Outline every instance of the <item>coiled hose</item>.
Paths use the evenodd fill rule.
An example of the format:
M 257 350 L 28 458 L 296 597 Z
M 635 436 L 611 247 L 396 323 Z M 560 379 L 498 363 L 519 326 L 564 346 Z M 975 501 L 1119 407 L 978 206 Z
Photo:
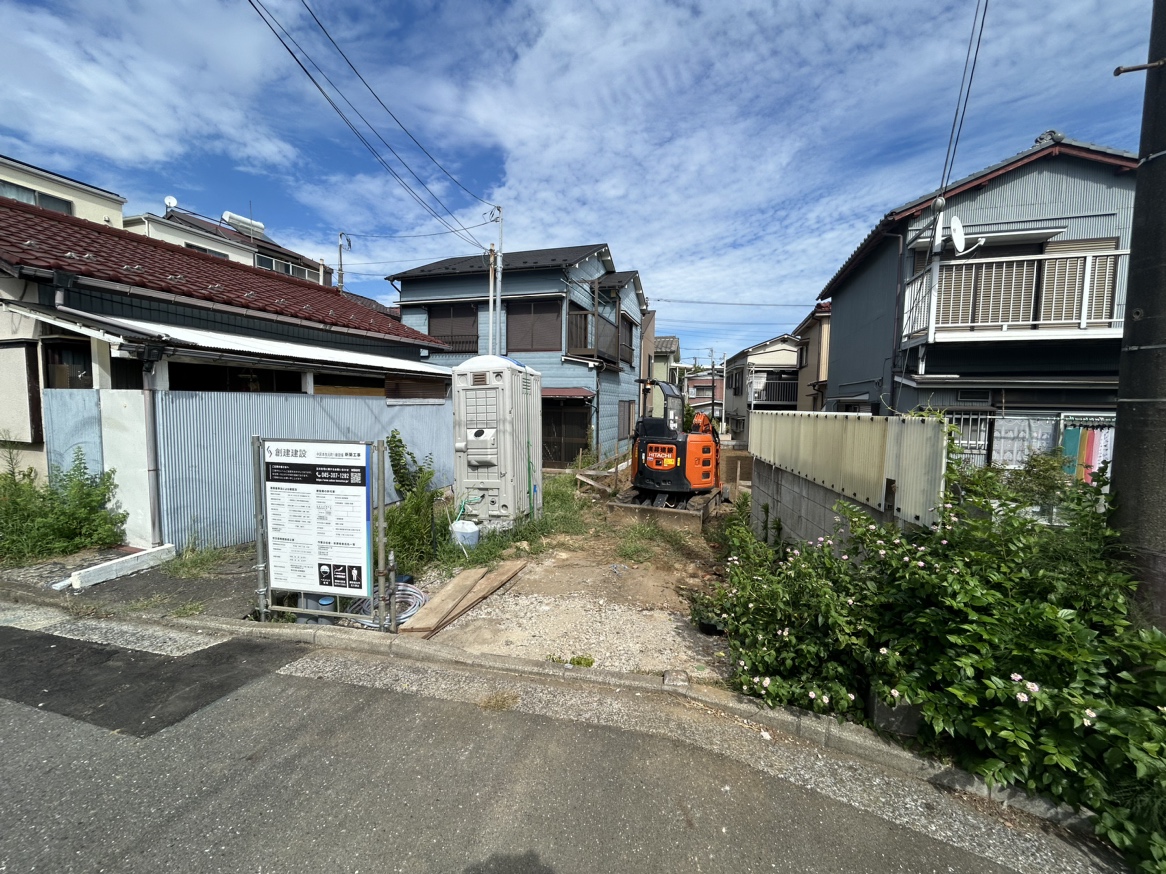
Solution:
M 405 622 L 413 616 L 428 600 L 427 595 L 419 588 L 411 584 L 398 582 L 394 599 L 398 624 Z M 352 602 L 348 612 L 356 614 L 364 614 L 373 618 L 366 619 L 352 620 L 366 627 L 374 628 L 379 627 L 374 615 L 374 604 L 372 599 L 366 598 Z

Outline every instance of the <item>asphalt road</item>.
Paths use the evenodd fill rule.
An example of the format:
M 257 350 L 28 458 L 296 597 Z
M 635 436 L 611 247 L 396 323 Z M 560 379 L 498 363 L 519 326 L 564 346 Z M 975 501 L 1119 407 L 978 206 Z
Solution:
M 465 872 L 469 874 L 566 874 L 570 872 L 969 872 L 1101 870 L 1074 848 L 1040 832 L 1017 833 L 926 787 L 700 710 L 625 690 L 595 690 L 344 653 L 310 653 L 281 643 L 233 640 L 181 655 L 160 655 L 10 628 L 0 635 L 0 728 L 4 790 L 0 795 L 0 872 Z

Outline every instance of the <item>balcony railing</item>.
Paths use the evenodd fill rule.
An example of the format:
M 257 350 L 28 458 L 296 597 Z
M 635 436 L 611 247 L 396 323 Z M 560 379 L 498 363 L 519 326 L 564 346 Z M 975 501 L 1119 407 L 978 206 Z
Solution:
M 785 381 L 769 381 L 753 390 L 753 403 L 797 403 L 797 382 L 792 380 Z
M 568 313 L 568 354 L 584 357 L 599 358 L 615 363 L 620 360 L 620 348 L 618 326 L 613 322 L 603 317 L 596 317 L 591 313 L 576 313 Z
M 1120 330 L 1124 312 L 1124 289 L 1117 280 L 1125 269 L 1128 249 L 973 260 L 940 263 L 938 291 L 934 294 L 931 270 L 926 270 L 909 279 L 904 290 L 903 340 L 935 340 L 937 334 L 969 333 L 977 331 L 1006 332 L 1017 330 L 1016 338 L 1033 339 L 1033 334 L 1019 332 L 1041 330 L 1067 332 L 1112 329 Z
M 479 348 L 479 337 L 477 333 L 472 334 L 442 335 L 444 336 L 432 335 L 436 338 L 449 345 L 449 351 L 456 353 L 477 353 Z

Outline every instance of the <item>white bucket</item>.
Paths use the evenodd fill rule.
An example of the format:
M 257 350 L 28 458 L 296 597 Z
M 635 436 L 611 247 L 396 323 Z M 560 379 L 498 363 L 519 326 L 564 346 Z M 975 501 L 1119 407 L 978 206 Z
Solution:
M 452 523 L 451 528 L 451 535 L 456 542 L 465 547 L 472 547 L 477 545 L 479 538 L 479 530 L 477 524 L 471 521 L 465 520 L 460 520 Z

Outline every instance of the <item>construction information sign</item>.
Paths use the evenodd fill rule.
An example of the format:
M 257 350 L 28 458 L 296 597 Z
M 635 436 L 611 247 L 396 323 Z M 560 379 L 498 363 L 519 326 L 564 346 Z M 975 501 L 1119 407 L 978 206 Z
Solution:
M 370 446 L 359 443 L 281 441 L 263 441 L 263 448 L 269 575 L 270 587 L 276 589 L 359 597 L 371 597 L 372 549 L 371 537 Z

